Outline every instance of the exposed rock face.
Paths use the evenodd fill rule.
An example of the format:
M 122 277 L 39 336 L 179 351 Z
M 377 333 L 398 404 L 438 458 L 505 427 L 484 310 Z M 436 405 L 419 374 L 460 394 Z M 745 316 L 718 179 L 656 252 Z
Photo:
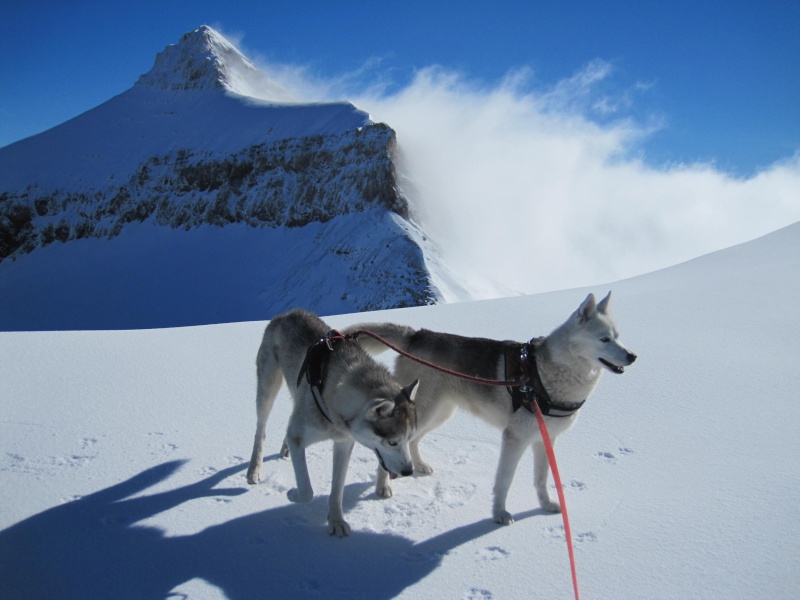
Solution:
M 407 201 L 398 193 L 391 154 L 395 143 L 394 132 L 384 124 L 369 124 L 362 128 L 335 135 L 285 139 L 254 145 L 232 154 L 183 149 L 164 155 L 155 155 L 136 165 L 125 182 L 101 188 L 90 188 L 83 191 L 67 191 L 56 188 L 44 192 L 34 184 L 23 190 L 3 191 L 0 196 L 0 259 L 24 254 L 56 241 L 64 242 L 89 237 L 115 237 L 127 223 L 151 221 L 162 226 L 186 229 L 206 224 L 220 226 L 233 223 L 245 223 L 254 227 L 299 227 L 315 221 L 324 222 L 338 216 L 381 208 L 407 217 Z

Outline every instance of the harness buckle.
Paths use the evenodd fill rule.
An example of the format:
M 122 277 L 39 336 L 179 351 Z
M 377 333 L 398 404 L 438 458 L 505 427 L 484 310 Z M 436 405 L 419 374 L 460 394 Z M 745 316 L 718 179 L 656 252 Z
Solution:
M 331 330 L 326 333 L 324 339 L 321 341 L 324 341 L 328 349 L 332 352 L 334 351 L 333 344 L 334 339 L 341 336 L 339 332 L 335 330 Z

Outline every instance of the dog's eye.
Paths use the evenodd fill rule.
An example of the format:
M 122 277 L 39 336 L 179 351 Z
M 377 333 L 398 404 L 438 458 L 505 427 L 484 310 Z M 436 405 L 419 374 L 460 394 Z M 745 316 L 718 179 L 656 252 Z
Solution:
M 399 442 L 397 441 L 387 440 L 388 445 L 394 447 L 398 446 L 399 444 Z
M 600 341 L 604 343 L 608 343 L 612 340 L 607 336 L 602 338 L 601 339 Z

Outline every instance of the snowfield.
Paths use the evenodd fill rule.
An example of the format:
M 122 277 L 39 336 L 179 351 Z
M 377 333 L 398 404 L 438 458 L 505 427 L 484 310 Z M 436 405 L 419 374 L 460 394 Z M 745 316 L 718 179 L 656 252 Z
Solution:
M 309 464 L 316 497 L 309 505 L 293 505 L 285 494 L 295 484 L 290 462 L 277 457 L 290 409 L 286 388 L 280 394 L 267 429 L 269 455 L 259 486 L 249 487 L 243 478 L 255 428 L 255 357 L 265 322 L 157 330 L 0 333 L 0 588 L 3 599 L 288 598 L 572 598 L 572 591 L 561 517 L 539 511 L 533 493 L 530 454 L 523 458 L 508 500 L 518 522 L 506 528 L 491 522 L 491 490 L 501 433 L 463 413 L 425 439 L 423 451 L 436 470 L 432 476 L 396 480 L 394 499 L 379 500 L 373 492 L 375 459 L 368 449 L 356 447 L 348 475 L 344 504 L 353 532 L 348 539 L 329 538 L 325 524 L 331 465 L 331 446 L 322 443 L 309 449 Z M 622 376 L 605 375 L 575 426 L 556 446 L 574 537 L 583 599 L 794 598 L 800 581 L 800 434 L 800 369 L 800 223 L 765 237 L 658 272 L 604 286 L 524 297 L 329 317 L 332 328 L 368 320 L 390 320 L 463 334 L 522 340 L 551 331 L 591 292 L 613 291 L 612 306 L 625 344 L 640 357 Z

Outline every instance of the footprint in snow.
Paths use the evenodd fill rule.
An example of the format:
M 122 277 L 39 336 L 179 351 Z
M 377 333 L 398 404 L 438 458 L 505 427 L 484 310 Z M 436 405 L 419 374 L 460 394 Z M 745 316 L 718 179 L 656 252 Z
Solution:
M 284 521 L 287 525 L 292 526 L 304 525 L 308 524 L 308 520 L 302 516 L 296 515 L 290 515 L 292 516 L 284 517 Z
M 564 540 L 566 538 L 563 526 L 549 526 L 544 528 L 545 534 L 552 538 Z M 593 532 L 581 532 L 573 535 L 574 541 L 578 543 L 589 542 L 593 542 L 597 541 L 597 535 Z
M 494 597 L 491 591 L 483 589 L 477 588 L 472 588 L 463 595 L 464 600 L 492 600 Z
M 612 463 L 616 462 L 618 456 L 612 452 L 606 451 L 600 451 L 595 454 L 596 458 L 605 462 Z M 616 449 L 620 456 L 626 456 L 634 453 L 634 450 L 628 447 L 620 447 Z
M 495 546 L 491 546 L 482 549 L 478 551 L 478 555 L 484 560 L 493 561 L 505 558 L 510 556 L 510 552 L 501 547 Z

